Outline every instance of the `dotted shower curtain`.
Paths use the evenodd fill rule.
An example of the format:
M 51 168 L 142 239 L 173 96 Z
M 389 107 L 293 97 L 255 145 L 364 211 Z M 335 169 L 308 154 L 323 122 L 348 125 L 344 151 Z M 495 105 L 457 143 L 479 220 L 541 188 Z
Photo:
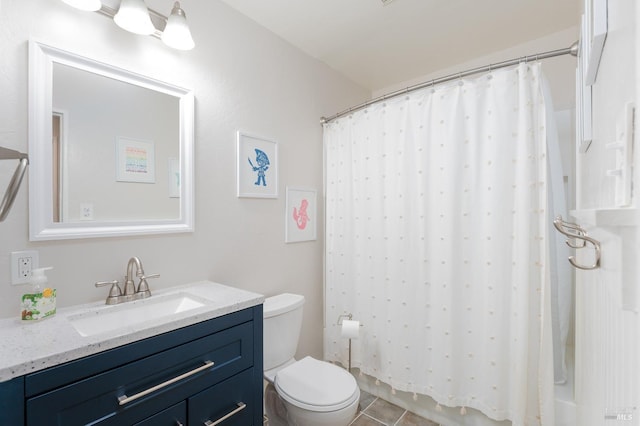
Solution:
M 335 322 L 340 314 L 349 313 L 363 324 L 359 339 L 352 341 L 352 366 L 396 389 L 429 396 L 443 406 L 475 408 L 495 420 L 511 420 L 514 425 L 553 424 L 553 368 L 549 303 L 549 278 L 546 108 L 540 64 L 522 64 L 477 77 L 421 90 L 381 102 L 325 125 L 324 135 L 326 162 L 326 301 L 325 358 L 347 364 L 347 344 Z

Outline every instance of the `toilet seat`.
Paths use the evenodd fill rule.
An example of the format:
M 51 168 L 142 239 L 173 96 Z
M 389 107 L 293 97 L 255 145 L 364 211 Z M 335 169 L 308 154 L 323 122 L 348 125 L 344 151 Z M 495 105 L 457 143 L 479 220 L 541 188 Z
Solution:
M 327 412 L 340 410 L 353 404 L 359 397 L 357 384 L 353 376 L 345 370 L 327 362 L 317 360 L 311 357 L 306 357 L 301 360 L 290 365 L 279 371 L 275 378 L 275 386 L 278 393 L 282 398 L 291 404 L 306 410 L 318 412 Z

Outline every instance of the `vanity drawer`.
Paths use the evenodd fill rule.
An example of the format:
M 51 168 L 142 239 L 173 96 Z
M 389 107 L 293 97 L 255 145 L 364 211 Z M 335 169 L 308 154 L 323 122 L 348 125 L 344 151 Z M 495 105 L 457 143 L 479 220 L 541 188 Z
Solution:
M 248 322 L 155 354 L 45 393 L 27 400 L 27 426 L 56 425 L 65 426 L 91 424 L 126 426 L 141 421 L 159 412 L 162 408 L 173 405 L 252 366 L 253 362 L 253 322 Z M 118 401 L 126 396 L 131 402 Z M 215 363 L 209 366 L 208 362 Z
M 156 414 L 140 422 L 136 423 L 132 426 L 172 426 L 187 425 L 187 405 L 185 401 L 183 401 Z
M 163 351 L 180 346 L 198 339 L 230 328 L 246 322 L 251 322 L 256 325 L 255 317 L 261 322 L 261 312 L 254 307 L 229 314 L 128 344 L 52 367 L 25 376 L 25 393 L 26 397 L 32 397 L 93 376 L 102 372 L 120 367 Z
M 199 393 L 188 399 L 188 410 L 189 426 L 217 425 L 224 426 L 254 426 L 252 420 L 254 405 L 258 403 L 262 404 L 262 401 L 254 401 L 252 386 L 253 369 L 249 369 L 214 386 Z

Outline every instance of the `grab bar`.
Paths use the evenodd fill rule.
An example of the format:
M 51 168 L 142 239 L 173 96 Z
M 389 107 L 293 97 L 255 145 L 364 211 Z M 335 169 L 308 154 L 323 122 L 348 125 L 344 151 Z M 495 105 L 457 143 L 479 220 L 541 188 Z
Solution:
M 0 222 L 4 220 L 8 214 L 11 208 L 16 196 L 23 178 L 24 174 L 29 163 L 28 155 L 17 151 L 2 147 L 0 147 L 0 160 L 7 160 L 16 159 L 20 161 L 14 173 L 5 192 L 4 196 L 0 205 Z
M 577 224 L 564 221 L 561 216 L 557 216 L 553 222 L 555 228 L 561 233 L 569 238 L 569 239 L 564 242 L 571 248 L 578 249 L 586 247 L 587 242 L 591 244 L 595 251 L 595 261 L 593 265 L 587 266 L 581 265 L 577 263 L 574 256 L 570 256 L 568 259 L 572 266 L 582 270 L 592 270 L 600 267 L 601 249 L 600 242 L 588 236 L 586 231 Z M 576 241 L 576 243 L 571 243 L 570 240 Z M 582 243 L 578 245 L 577 240 Z

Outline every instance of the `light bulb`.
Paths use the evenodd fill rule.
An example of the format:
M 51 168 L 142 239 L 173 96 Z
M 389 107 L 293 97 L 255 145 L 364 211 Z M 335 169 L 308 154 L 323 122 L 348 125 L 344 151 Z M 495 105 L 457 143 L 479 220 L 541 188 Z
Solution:
M 114 18 L 115 23 L 122 28 L 133 33 L 144 35 L 150 35 L 156 30 L 150 18 L 148 9 L 143 0 L 122 0 L 120 7 Z
M 161 37 L 162 41 L 167 45 L 173 48 L 181 50 L 192 50 L 195 46 L 190 30 L 187 24 L 185 12 L 180 7 L 179 2 L 175 2 L 171 14 L 168 18 L 166 26 Z

